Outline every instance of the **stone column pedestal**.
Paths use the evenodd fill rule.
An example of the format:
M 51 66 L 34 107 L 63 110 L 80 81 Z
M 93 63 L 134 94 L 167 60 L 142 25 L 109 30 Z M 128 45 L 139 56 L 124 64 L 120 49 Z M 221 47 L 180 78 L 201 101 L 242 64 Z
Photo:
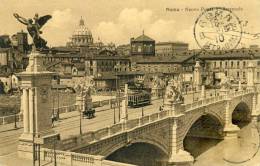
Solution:
M 221 87 L 220 92 L 221 97 L 223 95 L 224 96 L 228 95 L 229 90 L 227 89 L 222 88 L 224 89 L 222 89 Z
M 251 115 L 251 122 L 255 124 L 257 124 L 258 120 L 259 122 L 260 113 L 258 112 L 257 112 Z
M 201 87 L 201 91 L 200 100 L 202 100 L 206 98 L 205 85 L 202 85 Z
M 237 139 L 238 137 L 238 133 L 240 130 L 240 129 L 237 125 L 231 124 L 229 125 L 224 127 L 224 131 L 223 129 L 224 135 L 224 139 Z
M 194 161 L 193 155 L 192 157 L 189 152 L 183 150 L 179 150 L 178 153 L 174 154 L 172 154 L 168 162 L 168 166 L 192 166 Z
M 173 100 L 169 99 L 165 99 L 163 104 L 164 108 L 163 106 L 164 111 L 171 111 L 172 110 Z
M 128 84 L 125 84 L 125 87 L 124 92 L 125 90 L 124 95 L 124 100 L 123 98 L 122 102 L 121 106 L 122 104 L 122 109 L 120 113 L 121 114 L 120 117 L 120 119 L 121 117 L 120 122 L 124 122 L 128 120 L 128 114 L 127 110 L 128 104 Z
M 51 97 L 50 98 L 51 93 L 52 79 L 55 73 L 47 71 L 43 63 L 44 59 L 44 55 L 34 50 L 29 56 L 29 63 L 25 71 L 17 74 L 21 79 L 21 87 L 23 90 L 23 94 L 22 98 L 24 119 L 24 131 L 19 138 L 18 152 L 18 156 L 22 158 L 32 158 L 33 144 L 37 144 L 46 145 L 51 142 L 48 141 L 51 138 L 57 139 L 59 136 L 52 128 L 52 123 L 51 116 L 52 118 Z

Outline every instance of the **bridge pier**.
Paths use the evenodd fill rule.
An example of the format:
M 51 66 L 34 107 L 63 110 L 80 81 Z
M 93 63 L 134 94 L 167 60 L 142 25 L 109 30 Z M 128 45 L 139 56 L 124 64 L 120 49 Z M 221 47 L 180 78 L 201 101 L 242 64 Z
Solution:
M 238 133 L 240 129 L 237 125 L 232 124 L 232 110 L 230 110 L 231 99 L 228 96 L 228 92 L 225 90 L 222 91 L 226 97 L 225 115 L 225 125 L 223 130 L 224 134 L 224 139 L 234 139 L 238 138 Z
M 169 140 L 170 138 L 169 157 L 168 166 L 179 166 L 190 165 L 193 163 L 194 159 L 192 155 L 188 152 L 184 150 L 183 145 L 183 140 L 181 135 L 180 130 L 178 127 L 178 121 L 177 119 L 173 119 L 172 121 L 170 135 Z
M 50 99 L 51 89 L 51 80 L 55 73 L 47 71 L 44 67 L 43 60 L 44 56 L 38 52 L 34 51 L 29 56 L 29 63 L 25 71 L 17 75 L 21 78 L 21 87 L 23 90 L 22 98 L 21 100 L 24 119 L 23 120 L 24 126 L 24 130 L 22 134 L 19 138 L 18 152 L 18 156 L 22 158 L 27 158 L 32 159 L 35 154 L 35 149 L 36 145 L 45 144 L 51 140 L 49 139 L 58 139 L 59 135 L 52 130 L 52 123 L 51 119 L 52 111 L 51 107 L 49 103 L 51 103 Z
M 196 63 L 194 67 L 193 78 L 193 87 L 195 87 L 195 91 L 198 91 L 199 89 L 200 84 L 201 86 L 201 69 L 200 62 L 198 61 L 196 61 Z
M 231 124 L 225 126 L 223 131 L 224 133 L 224 139 L 234 139 L 238 138 L 238 133 L 240 130 L 240 129 L 237 125 Z
M 252 112 L 251 117 L 252 119 L 251 118 L 252 123 L 257 124 L 260 114 L 260 94 L 258 93 L 254 93 L 254 95 L 252 101 Z
M 184 150 L 179 150 L 178 153 L 174 154 L 171 155 L 169 160 L 168 162 L 168 166 L 189 166 L 193 165 L 194 160 L 193 156 L 190 155 L 190 153 Z

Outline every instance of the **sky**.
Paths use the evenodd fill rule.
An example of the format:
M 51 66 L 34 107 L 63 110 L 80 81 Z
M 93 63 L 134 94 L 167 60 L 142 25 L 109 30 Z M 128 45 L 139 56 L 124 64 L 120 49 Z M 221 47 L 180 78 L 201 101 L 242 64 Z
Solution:
M 117 45 L 122 44 L 128 44 L 131 37 L 137 37 L 143 33 L 156 40 L 156 42 L 169 41 L 175 41 L 188 42 L 191 48 L 199 48 L 194 39 L 193 30 L 196 19 L 201 14 L 201 10 L 186 11 L 185 9 L 198 9 L 212 7 L 241 8 L 233 13 L 237 15 L 241 21 L 247 22 L 243 30 L 249 33 L 260 33 L 260 0 L 171 0 L 40 0 L 0 0 L 0 34 L 7 34 L 11 35 L 22 30 L 26 31 L 26 27 L 20 23 L 13 17 L 13 13 L 17 13 L 26 18 L 32 18 L 36 12 L 41 16 L 48 14 L 52 15 L 52 19 L 42 28 L 43 33 L 42 36 L 47 40 L 49 46 L 60 46 L 65 45 L 74 30 L 78 25 L 81 16 L 85 21 L 85 25 L 91 30 L 95 42 L 99 39 L 105 43 L 113 42 Z M 260 44 L 260 39 L 247 39 L 243 38 L 240 43 L 240 46 L 247 46 L 251 44 Z M 167 8 L 175 9 L 175 11 L 166 11 Z M 179 9 L 184 9 L 183 11 L 176 11 Z

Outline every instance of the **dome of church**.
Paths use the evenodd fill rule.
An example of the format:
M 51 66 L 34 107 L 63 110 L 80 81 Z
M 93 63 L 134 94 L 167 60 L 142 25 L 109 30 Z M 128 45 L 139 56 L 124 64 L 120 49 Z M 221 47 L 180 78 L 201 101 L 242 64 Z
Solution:
M 90 30 L 86 27 L 83 19 L 81 17 L 79 24 L 79 25 L 74 32 L 73 35 L 92 35 Z
M 71 41 L 67 43 L 70 46 L 77 46 L 75 47 L 82 46 L 88 46 L 93 44 L 93 39 L 91 31 L 86 27 L 83 19 L 81 18 L 79 22 L 79 26 L 75 29 L 71 38 L 70 39 Z

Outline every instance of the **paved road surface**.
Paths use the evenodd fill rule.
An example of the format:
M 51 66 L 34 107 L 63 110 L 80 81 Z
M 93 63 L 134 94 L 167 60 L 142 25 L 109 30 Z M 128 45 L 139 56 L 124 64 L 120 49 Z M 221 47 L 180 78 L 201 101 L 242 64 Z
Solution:
M 14 129 L 14 124 L 2 125 L 0 127 L 0 156 L 5 155 L 16 152 L 18 143 L 18 137 L 22 134 L 23 130 L 22 126 L 22 122 L 18 124 L 19 129 Z M 61 120 L 55 123 L 54 131 L 61 133 L 61 138 L 67 138 L 72 135 L 79 135 L 79 125 L 80 127 L 79 118 L 79 112 L 74 111 L 69 113 L 61 114 Z M 92 119 L 82 119 L 82 129 L 83 133 L 89 131 L 101 129 L 105 126 L 112 125 L 114 122 L 114 109 L 108 109 L 101 111 L 105 108 L 97 108 L 97 111 L 100 111 L 96 113 L 96 117 Z M 161 104 L 162 100 L 154 100 L 152 105 L 146 106 L 144 108 L 144 115 L 150 114 L 158 111 Z M 141 108 L 128 108 L 129 118 L 130 119 L 136 118 L 142 116 Z M 116 123 L 118 123 L 118 108 L 115 112 L 116 114 Z

